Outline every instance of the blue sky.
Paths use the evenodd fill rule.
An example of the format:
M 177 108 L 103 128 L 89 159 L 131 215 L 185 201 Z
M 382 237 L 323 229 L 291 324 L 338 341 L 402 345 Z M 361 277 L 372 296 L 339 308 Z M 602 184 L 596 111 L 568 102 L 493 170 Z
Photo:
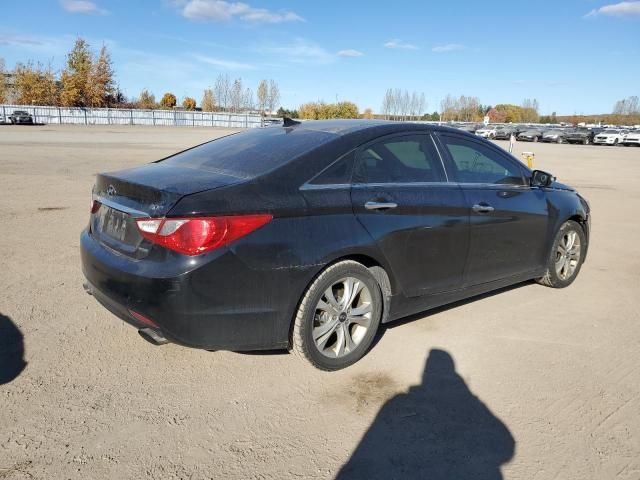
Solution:
M 425 92 L 429 111 L 437 110 L 445 94 L 478 96 L 483 104 L 521 103 L 524 98 L 538 98 L 542 114 L 609 113 L 617 99 L 640 94 L 640 1 L 592 0 L 527 1 L 443 1 L 397 0 L 393 2 L 351 1 L 248 0 L 244 2 L 213 0 L 28 0 L 4 2 L 0 26 L 0 55 L 10 69 L 20 60 L 51 62 L 56 69 L 62 68 L 66 54 L 79 34 L 97 50 L 105 42 L 111 51 L 119 85 L 128 96 L 135 96 L 146 87 L 159 97 L 168 90 L 180 97 L 188 95 L 200 100 L 203 89 L 213 84 L 219 72 L 242 78 L 254 91 L 260 78 L 273 78 L 280 84 L 282 105 L 290 108 L 311 100 L 352 100 L 363 110 L 368 107 L 379 110 L 385 89 L 391 87 Z

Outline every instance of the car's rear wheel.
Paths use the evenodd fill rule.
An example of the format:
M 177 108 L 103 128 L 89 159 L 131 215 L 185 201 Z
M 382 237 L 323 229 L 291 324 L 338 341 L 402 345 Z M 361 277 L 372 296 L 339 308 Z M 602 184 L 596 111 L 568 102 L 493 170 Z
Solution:
M 568 286 L 574 281 L 578 274 L 584 260 L 584 255 L 587 245 L 585 233 L 581 225 L 574 221 L 569 220 L 561 226 L 556 236 L 547 265 L 547 270 L 544 276 L 538 279 L 538 283 L 555 288 L 563 288 Z
M 347 367 L 360 359 L 370 347 L 380 323 L 383 309 L 383 301 L 379 284 L 368 268 L 358 262 L 347 260 L 332 265 L 322 272 L 307 289 L 299 305 L 292 332 L 292 347 L 293 351 L 319 369 L 330 371 Z

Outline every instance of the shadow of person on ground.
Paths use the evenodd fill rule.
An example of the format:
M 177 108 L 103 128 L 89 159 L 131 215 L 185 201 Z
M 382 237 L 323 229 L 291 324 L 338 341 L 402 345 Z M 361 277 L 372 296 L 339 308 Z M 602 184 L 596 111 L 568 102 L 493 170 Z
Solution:
M 507 427 L 469 390 L 464 381 L 456 372 L 454 362 L 446 351 L 435 349 L 430 352 L 425 367 L 422 384 L 411 388 L 408 393 L 398 395 L 386 402 L 349 460 L 337 475 L 337 480 L 360 479 L 414 479 L 437 480 L 471 479 L 476 480 L 502 480 L 500 467 L 514 457 L 515 441 Z
M 8 383 L 15 379 L 25 369 L 23 335 L 10 318 L 0 313 L 0 385 Z

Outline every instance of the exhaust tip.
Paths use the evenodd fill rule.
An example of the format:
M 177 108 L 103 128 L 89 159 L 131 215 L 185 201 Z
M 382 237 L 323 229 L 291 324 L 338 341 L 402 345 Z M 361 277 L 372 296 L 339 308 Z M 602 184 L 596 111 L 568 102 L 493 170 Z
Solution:
M 163 345 L 169 343 L 169 342 L 160 332 L 150 328 L 146 328 L 138 330 L 139 335 L 144 339 L 150 343 L 157 346 Z

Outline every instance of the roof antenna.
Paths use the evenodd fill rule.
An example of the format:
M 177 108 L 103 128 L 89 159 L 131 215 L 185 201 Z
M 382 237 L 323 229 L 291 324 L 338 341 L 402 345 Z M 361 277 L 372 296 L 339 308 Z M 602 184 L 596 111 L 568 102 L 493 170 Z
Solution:
M 288 117 L 283 117 L 283 125 L 285 128 L 288 127 L 293 127 L 298 125 L 302 122 L 296 121 Z

